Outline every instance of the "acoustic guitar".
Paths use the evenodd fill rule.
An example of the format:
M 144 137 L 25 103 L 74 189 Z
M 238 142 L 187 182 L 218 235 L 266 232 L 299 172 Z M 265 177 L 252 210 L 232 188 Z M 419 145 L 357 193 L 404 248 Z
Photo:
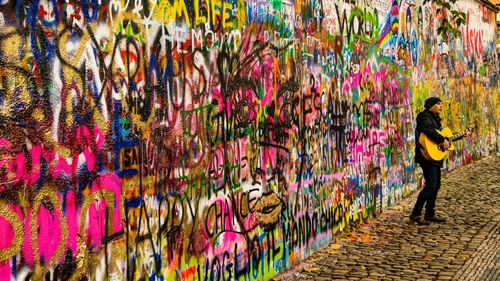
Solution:
M 439 161 L 443 159 L 446 155 L 446 151 L 453 151 L 455 148 L 452 142 L 465 135 L 469 132 L 473 130 L 473 128 L 468 129 L 460 133 L 454 134 L 452 133 L 451 129 L 446 127 L 441 130 L 436 130 L 440 135 L 448 139 L 450 143 L 450 147 L 446 150 L 441 144 L 437 144 L 424 133 L 421 133 L 419 137 L 419 142 L 422 147 L 420 148 L 424 158 L 430 161 Z

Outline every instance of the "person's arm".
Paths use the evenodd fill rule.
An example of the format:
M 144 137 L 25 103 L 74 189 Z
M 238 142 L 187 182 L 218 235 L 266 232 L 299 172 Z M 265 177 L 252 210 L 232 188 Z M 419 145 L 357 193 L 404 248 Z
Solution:
M 420 124 L 420 131 L 426 134 L 430 139 L 439 144 L 443 143 L 446 139 L 436 131 L 436 129 L 433 124 L 431 120 L 427 117 L 424 116 L 418 120 Z

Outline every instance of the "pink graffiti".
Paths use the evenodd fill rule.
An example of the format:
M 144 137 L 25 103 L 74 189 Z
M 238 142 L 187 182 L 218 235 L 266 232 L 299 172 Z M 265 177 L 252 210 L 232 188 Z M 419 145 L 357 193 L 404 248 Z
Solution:
M 366 140 L 360 140 L 361 136 L 362 138 L 361 132 L 357 127 L 351 131 L 351 135 L 352 139 L 359 139 L 354 142 L 350 143 L 349 148 L 351 152 L 351 161 L 356 167 L 362 163 L 383 163 L 385 160 L 385 155 L 382 153 L 377 153 L 380 149 L 387 146 L 385 130 L 373 129 L 367 129 L 366 134 Z
M 106 202 L 106 200 L 102 200 L 98 203 L 93 203 L 89 209 L 88 224 L 88 244 L 97 247 L 101 245 L 102 240 L 105 236 L 106 232 L 106 208 L 112 208 L 109 211 L 113 210 L 113 228 L 114 232 L 118 232 L 123 229 L 123 224 L 120 213 L 121 195 L 121 182 L 118 176 L 114 174 L 110 174 L 106 175 L 102 175 L 99 180 L 94 182 L 91 189 L 92 193 L 101 191 L 102 190 L 111 190 L 114 194 L 115 202 Z
M 0 216 L 0 232 L 2 235 L 2 239 L 0 239 L 0 249 L 2 250 L 7 249 L 13 245 L 15 235 L 21 235 L 18 233 L 16 233 L 11 224 L 4 219 L 4 218 Z M 11 265 L 10 261 L 0 262 L 0 281 L 5 281 L 10 280 L 11 269 Z M 8 210 L 16 214 L 18 218 L 22 218 L 22 213 L 20 207 L 17 205 L 12 204 L 8 204 Z
M 48 262 L 56 252 L 57 249 L 61 241 L 61 218 L 58 212 L 47 210 L 45 206 L 42 204 L 39 210 L 36 226 L 37 226 L 38 233 L 35 234 L 37 238 L 38 248 L 40 261 L 44 263 Z M 32 265 L 35 263 L 36 258 L 32 243 L 31 222 L 31 216 L 35 210 L 31 209 L 24 221 L 24 241 L 21 253 L 25 259 L 27 264 Z

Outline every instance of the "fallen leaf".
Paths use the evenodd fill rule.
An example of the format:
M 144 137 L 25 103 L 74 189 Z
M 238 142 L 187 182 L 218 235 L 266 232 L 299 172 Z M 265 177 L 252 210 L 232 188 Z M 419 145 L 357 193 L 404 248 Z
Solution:
M 368 242 L 370 240 L 370 236 L 368 233 L 366 234 L 361 237 L 360 236 L 360 240 L 364 242 Z
M 320 268 L 316 267 L 312 267 L 308 268 L 304 268 L 304 271 L 309 272 L 317 272 L 321 270 Z
M 343 245 L 337 244 L 332 244 L 331 243 L 330 248 L 336 249 L 340 249 L 342 246 Z
M 433 258 L 430 256 L 424 256 L 423 259 L 425 261 L 429 261 Z
M 339 251 L 334 250 L 330 250 L 326 252 L 331 255 L 335 255 L 339 254 Z

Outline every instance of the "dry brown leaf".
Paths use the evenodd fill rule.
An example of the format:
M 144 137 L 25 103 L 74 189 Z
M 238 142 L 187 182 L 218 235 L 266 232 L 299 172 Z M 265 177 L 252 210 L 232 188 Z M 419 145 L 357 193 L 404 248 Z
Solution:
M 429 261 L 433 258 L 430 256 L 424 256 L 423 259 L 425 261 Z

